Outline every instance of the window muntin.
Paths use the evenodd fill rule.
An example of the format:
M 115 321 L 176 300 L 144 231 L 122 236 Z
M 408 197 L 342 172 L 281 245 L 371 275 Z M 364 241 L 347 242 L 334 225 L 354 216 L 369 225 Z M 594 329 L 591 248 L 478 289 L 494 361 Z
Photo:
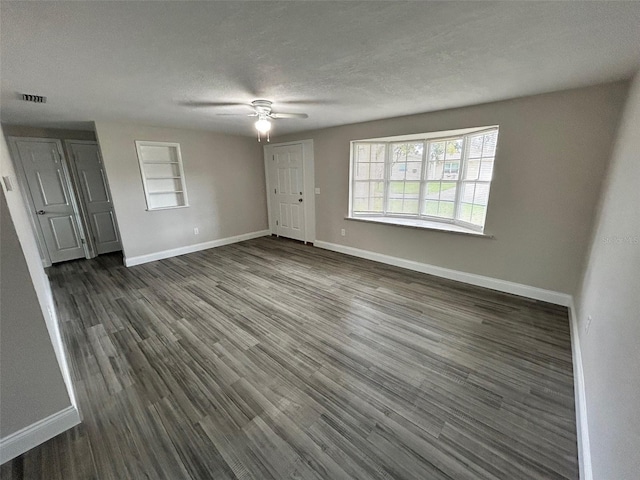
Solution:
M 436 138 L 432 135 L 423 140 L 397 141 L 352 141 L 351 217 L 400 217 L 458 224 L 473 230 L 483 231 L 498 137 L 498 127 L 491 127 L 467 133 Z

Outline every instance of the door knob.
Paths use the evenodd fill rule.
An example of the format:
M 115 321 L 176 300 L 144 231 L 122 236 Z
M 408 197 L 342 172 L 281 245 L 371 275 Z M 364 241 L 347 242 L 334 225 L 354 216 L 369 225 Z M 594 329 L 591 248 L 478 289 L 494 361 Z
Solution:
M 303 199 L 301 198 L 297 201 L 302 202 L 303 202 Z
M 47 213 L 43 210 L 38 210 L 36 213 L 39 215 L 44 215 Z

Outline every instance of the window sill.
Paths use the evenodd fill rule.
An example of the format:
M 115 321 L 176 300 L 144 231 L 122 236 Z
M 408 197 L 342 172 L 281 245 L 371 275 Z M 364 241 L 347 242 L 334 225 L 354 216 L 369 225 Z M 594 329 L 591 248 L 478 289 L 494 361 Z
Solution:
M 493 236 L 457 225 L 419 219 L 396 218 L 382 217 L 345 217 L 346 220 L 358 221 L 360 222 L 381 224 L 404 227 L 438 231 L 442 232 L 466 235 L 485 238 L 494 238 Z

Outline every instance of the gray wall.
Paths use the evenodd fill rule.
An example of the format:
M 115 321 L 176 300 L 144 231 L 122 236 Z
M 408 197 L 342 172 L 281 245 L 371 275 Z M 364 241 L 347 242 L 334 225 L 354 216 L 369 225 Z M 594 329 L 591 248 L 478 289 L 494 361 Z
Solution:
M 59 368 L 43 314 L 41 310 L 14 224 L 8 210 L 4 192 L 0 200 L 0 403 L 0 439 L 70 406 L 70 400 Z
M 639 478 L 640 470 L 640 222 L 640 73 L 633 84 L 617 139 L 609 172 L 602 194 L 600 208 L 581 288 L 576 298 L 579 334 L 586 388 L 586 398 L 594 479 L 630 480 Z M 592 317 L 590 328 L 586 331 L 588 315 Z
M 201 131 L 153 127 L 135 124 L 96 122 L 96 130 L 107 173 L 126 257 L 133 257 L 267 229 L 265 183 L 262 147 L 254 138 L 234 136 Z M 190 207 L 156 211 L 147 211 L 134 140 L 174 142 L 180 143 Z M 193 228 L 198 226 L 200 234 L 194 235 Z
M 340 244 L 443 267 L 566 293 L 575 291 L 589 241 L 599 191 L 628 87 L 628 83 L 616 83 L 482 105 L 319 130 L 272 139 L 273 143 L 312 138 L 314 145 L 316 186 L 321 188 L 321 194 L 316 196 L 316 236 L 318 240 Z M 348 210 L 349 141 L 358 139 L 473 127 L 500 124 L 498 149 L 489 203 L 485 232 L 496 237 L 491 239 L 345 220 Z M 346 238 L 339 235 L 342 228 L 346 229 Z

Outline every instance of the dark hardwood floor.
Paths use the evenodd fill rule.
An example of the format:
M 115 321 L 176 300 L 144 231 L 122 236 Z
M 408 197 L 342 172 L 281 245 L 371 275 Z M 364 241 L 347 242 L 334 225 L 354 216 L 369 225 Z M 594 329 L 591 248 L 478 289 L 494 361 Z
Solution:
M 333 479 L 473 479 L 578 478 L 573 383 L 567 309 L 272 238 L 262 238 L 130 268 L 123 267 L 117 254 L 62 264 L 49 270 L 84 423 L 1 467 L 1 479 Z

